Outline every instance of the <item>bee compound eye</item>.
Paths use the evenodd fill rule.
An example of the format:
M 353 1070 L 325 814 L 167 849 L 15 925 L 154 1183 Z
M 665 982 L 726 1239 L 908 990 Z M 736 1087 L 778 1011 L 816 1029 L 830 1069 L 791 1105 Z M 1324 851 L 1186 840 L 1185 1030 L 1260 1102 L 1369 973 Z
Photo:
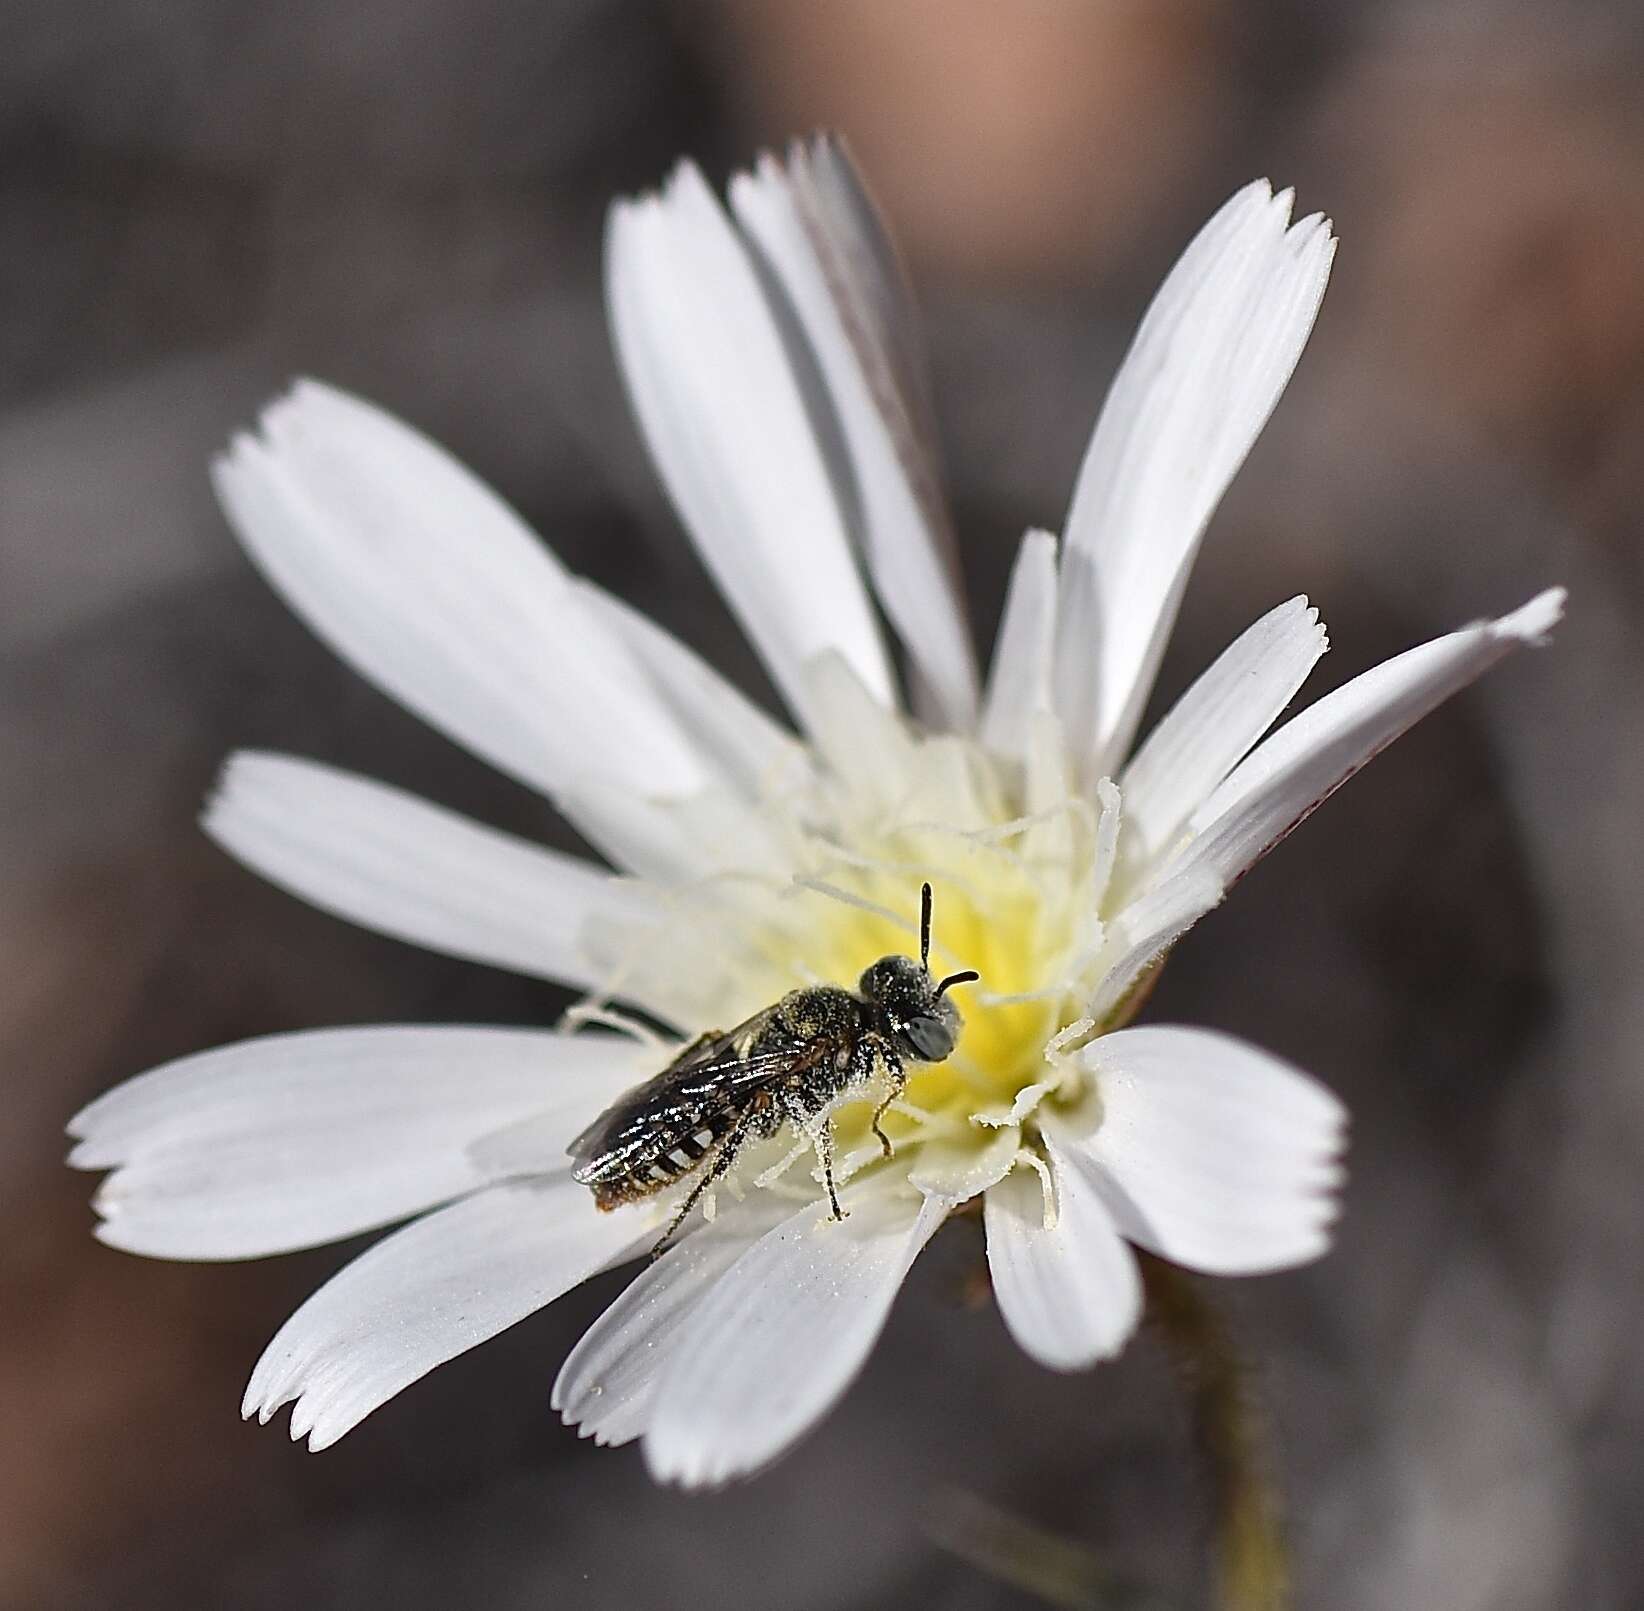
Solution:
M 903 1032 L 907 1041 L 918 1056 L 925 1061 L 936 1062 L 944 1060 L 954 1050 L 955 1038 L 953 1027 L 941 1018 L 928 1015 L 919 1015 L 909 1020 Z

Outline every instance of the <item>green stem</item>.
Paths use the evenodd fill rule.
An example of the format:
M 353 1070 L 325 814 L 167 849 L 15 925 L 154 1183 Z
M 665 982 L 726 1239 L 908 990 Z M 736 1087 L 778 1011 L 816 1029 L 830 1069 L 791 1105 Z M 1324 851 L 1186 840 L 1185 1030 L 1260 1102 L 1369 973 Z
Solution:
M 1216 1601 L 1219 1611 L 1288 1611 L 1291 1604 L 1289 1558 L 1282 1527 L 1282 1507 L 1268 1447 L 1268 1428 L 1249 1367 L 1237 1349 L 1226 1323 L 1190 1276 L 1161 1260 L 1142 1254 L 1141 1259 L 1150 1316 L 1174 1354 L 1189 1394 L 1195 1432 L 1212 1479 L 1216 1519 Z
M 964 1490 L 949 1489 L 939 1493 L 926 1515 L 926 1531 L 937 1544 L 995 1578 L 1064 1611 L 1167 1611 L 1160 1601 L 1112 1571 L 1086 1546 L 1039 1527 Z

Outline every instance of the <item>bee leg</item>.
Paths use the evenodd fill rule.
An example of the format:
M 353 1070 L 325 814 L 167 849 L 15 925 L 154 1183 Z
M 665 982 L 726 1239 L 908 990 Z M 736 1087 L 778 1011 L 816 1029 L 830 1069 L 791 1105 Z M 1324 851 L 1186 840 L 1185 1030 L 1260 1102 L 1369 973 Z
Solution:
M 758 1110 L 750 1106 L 738 1119 L 736 1123 L 720 1142 L 711 1163 L 694 1185 L 672 1217 L 664 1233 L 651 1250 L 648 1258 L 653 1262 L 664 1253 L 681 1225 L 702 1197 L 731 1167 L 753 1127 Z
M 833 1141 L 831 1129 L 831 1116 L 824 1115 L 820 1125 L 810 1137 L 821 1166 L 834 1220 L 841 1221 L 847 1217 L 839 1202 L 833 1170 Z M 784 1099 L 783 1106 L 789 1120 L 799 1130 L 802 1138 L 806 1133 L 809 1116 L 800 1104 L 789 1099 Z
M 880 1119 L 896 1095 L 894 1091 L 875 1109 L 871 1123 L 872 1132 L 878 1139 L 882 1148 L 883 1156 L 887 1159 L 894 1157 L 894 1147 L 889 1138 L 880 1126 Z
M 833 1142 L 830 1116 L 825 1116 L 815 1136 L 815 1146 L 822 1169 L 834 1220 L 841 1221 L 845 1216 L 838 1199 L 833 1169 Z
M 900 1058 L 886 1046 L 881 1045 L 871 1049 L 875 1062 L 884 1068 L 889 1088 L 885 1097 L 876 1107 L 872 1116 L 870 1128 L 880 1142 L 884 1156 L 888 1159 L 894 1155 L 894 1149 L 890 1139 L 881 1127 L 880 1120 L 905 1087 L 906 1077 Z

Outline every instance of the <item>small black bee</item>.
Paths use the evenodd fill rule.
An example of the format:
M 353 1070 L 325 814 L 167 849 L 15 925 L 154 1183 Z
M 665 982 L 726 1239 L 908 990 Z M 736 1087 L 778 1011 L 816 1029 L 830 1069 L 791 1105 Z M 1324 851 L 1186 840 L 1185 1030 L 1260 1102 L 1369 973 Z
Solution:
M 654 1195 L 708 1164 L 651 1253 L 658 1257 L 704 1191 L 729 1170 L 747 1141 L 773 1136 L 785 1121 L 802 1129 L 848 1090 L 869 1084 L 882 1069 L 890 1090 L 874 1111 L 872 1127 L 888 1158 L 894 1149 L 878 1122 L 906 1083 L 905 1063 L 938 1063 L 953 1053 L 963 1024 L 947 990 L 980 977 L 969 969 L 935 982 L 928 968 L 933 894 L 928 882 L 922 889 L 920 959 L 887 954 L 862 972 L 856 993 L 828 985 L 797 989 L 728 1032 L 709 1031 L 683 1050 L 665 1070 L 623 1096 L 569 1146 L 575 1180 L 590 1187 L 601 1211 Z M 824 1121 L 814 1136 L 835 1220 L 843 1217 L 834 1185 L 831 1126 Z

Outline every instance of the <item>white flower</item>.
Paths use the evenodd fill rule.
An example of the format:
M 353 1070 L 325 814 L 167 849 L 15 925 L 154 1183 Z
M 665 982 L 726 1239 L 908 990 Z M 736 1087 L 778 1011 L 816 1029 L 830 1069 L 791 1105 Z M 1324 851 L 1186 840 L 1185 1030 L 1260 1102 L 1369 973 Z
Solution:
M 608 236 L 608 292 L 619 357 L 644 434 L 681 517 L 796 718 L 796 733 L 760 711 L 678 641 L 564 568 L 512 512 L 432 443 L 364 403 L 313 383 L 301 384 L 216 466 L 222 504 L 253 559 L 307 622 L 355 667 L 442 731 L 552 800 L 619 873 L 475 825 L 384 785 L 287 756 L 236 755 L 204 820 L 215 839 L 261 873 L 322 907 L 399 938 L 586 989 L 580 1032 L 392 1026 L 280 1035 L 182 1059 L 113 1090 L 74 1119 L 74 1165 L 113 1170 L 97 1198 L 105 1242 L 154 1256 L 215 1260 L 272 1254 L 411 1219 L 327 1282 L 282 1328 L 254 1370 L 243 1408 L 265 1419 L 292 1401 L 291 1433 L 322 1449 L 419 1376 L 654 1242 L 678 1193 L 603 1214 L 567 1171 L 566 1144 L 624 1088 L 662 1067 L 672 1046 L 586 1028 L 635 1007 L 686 1035 L 734 1024 L 800 984 L 853 981 L 871 959 L 913 947 L 921 881 L 935 886 L 935 959 L 983 976 L 960 994 L 967 1027 L 953 1058 L 918 1069 L 886 1123 L 896 1147 L 887 1161 L 867 1127 L 873 1091 L 832 1114 L 846 1218 L 835 1223 L 802 1136 L 758 1147 L 581 1340 L 553 1390 L 564 1417 L 603 1443 L 641 1438 L 656 1476 L 701 1485 L 758 1468 L 816 1423 L 863 1363 L 910 1264 L 951 1209 L 979 1197 L 1003 1317 L 1028 1353 L 1055 1369 L 1084 1367 L 1120 1349 L 1139 1314 L 1134 1243 L 1195 1269 L 1236 1275 L 1296 1265 L 1326 1247 L 1344 1114 L 1320 1085 L 1258 1050 L 1200 1029 L 1123 1027 L 1164 953 L 1251 865 L 1386 742 L 1560 615 L 1561 593 L 1419 647 L 1348 683 L 1263 739 L 1327 645 L 1315 610 L 1292 598 L 1242 633 L 1125 761 L 1205 522 L 1289 379 L 1320 301 L 1335 244 L 1320 217 L 1289 224 L 1290 197 L 1249 185 L 1204 227 L 1157 295 L 1099 418 L 1063 533 L 1023 540 L 987 685 L 979 686 L 900 283 L 875 219 L 838 149 L 821 141 L 732 181 L 729 217 L 689 164 L 658 195 L 616 207 Z M 905 713 L 874 600 L 900 642 L 918 721 Z

